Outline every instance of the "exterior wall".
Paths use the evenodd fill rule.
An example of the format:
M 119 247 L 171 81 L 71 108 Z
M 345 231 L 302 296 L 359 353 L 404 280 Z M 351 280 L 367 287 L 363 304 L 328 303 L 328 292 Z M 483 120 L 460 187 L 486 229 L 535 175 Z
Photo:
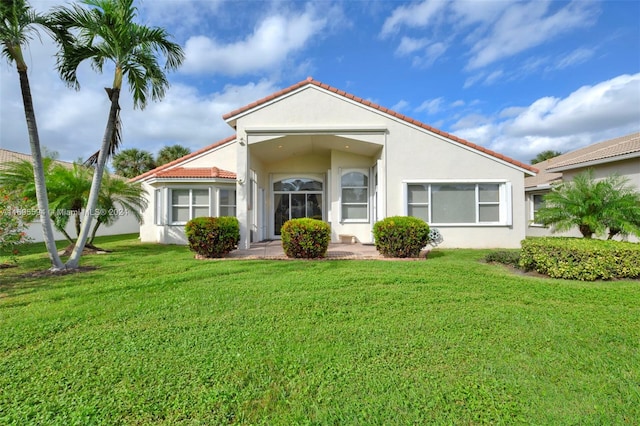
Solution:
M 236 171 L 237 153 L 237 142 L 231 142 L 215 148 L 203 155 L 180 164 L 181 167 L 189 168 L 208 167 L 212 167 L 214 166 L 229 171 Z
M 142 242 L 154 242 L 166 244 L 175 244 L 186 245 L 188 242 L 184 230 L 185 224 L 171 224 L 169 220 L 169 189 L 211 189 L 210 204 L 214 212 L 217 207 L 216 189 L 235 189 L 235 184 L 231 183 L 211 182 L 174 181 L 176 182 L 159 182 L 154 184 L 142 183 L 147 195 L 149 206 L 143 213 L 144 224 L 140 226 L 140 238 Z M 157 203 L 156 196 L 156 188 L 162 191 L 162 197 L 161 201 L 162 209 L 159 213 L 162 224 L 156 224 L 156 214 L 155 207 Z
M 421 129 L 415 128 L 403 121 L 391 118 L 379 112 L 308 86 L 303 90 L 238 118 L 236 124 L 239 139 L 243 138 L 251 143 L 251 132 L 257 129 L 270 129 L 275 132 L 281 128 L 284 134 L 289 129 L 307 129 L 311 132 L 321 132 L 325 129 L 354 128 L 377 128 L 386 129 L 386 134 L 372 136 L 370 141 L 380 145 L 382 151 L 379 156 L 355 156 L 336 150 L 332 151 L 330 165 L 329 218 L 332 228 L 332 237 L 335 242 L 339 234 L 355 235 L 360 242 L 370 242 L 372 238 L 373 216 L 367 224 L 340 223 L 339 180 L 339 169 L 357 167 L 369 169 L 378 162 L 382 168 L 378 171 L 381 185 L 379 192 L 382 217 L 405 214 L 405 203 L 403 189 L 405 181 L 439 179 L 480 181 L 485 180 L 501 180 L 510 184 L 510 206 L 511 224 L 502 226 L 471 225 L 467 226 L 438 226 L 445 239 L 443 247 L 518 247 L 525 234 L 524 172 L 495 158 L 486 156 Z M 241 152 L 238 156 L 239 177 L 248 172 L 240 163 L 249 155 Z M 299 170 L 310 170 L 301 162 Z M 268 165 L 264 165 L 264 172 L 272 172 Z
M 140 226 L 134 216 L 128 214 L 123 210 L 123 215 L 119 217 L 117 221 L 113 225 L 109 226 L 101 225 L 96 235 L 100 236 L 117 235 L 138 233 L 140 229 Z M 43 240 L 42 226 L 39 220 L 38 221 L 31 223 L 26 232 L 29 238 L 31 238 L 33 242 L 42 242 Z M 72 237 L 76 237 L 75 225 L 70 221 L 66 228 L 66 232 Z M 56 241 L 62 240 L 66 240 L 63 234 L 54 229 L 54 237 Z
M 585 171 L 589 168 L 593 170 L 595 179 L 602 179 L 614 174 L 629 178 L 629 184 L 634 186 L 640 192 L 640 158 L 635 158 L 622 161 L 613 162 L 594 166 L 574 169 L 562 172 L 564 181 L 571 181 L 577 175 Z M 535 194 L 544 194 L 549 191 L 531 191 L 526 193 L 526 211 L 525 209 L 527 227 L 526 231 L 526 235 L 532 237 L 542 237 L 551 236 L 572 237 L 581 238 L 582 236 L 577 227 L 565 232 L 552 233 L 551 228 L 531 223 L 533 210 L 532 203 L 532 196 Z M 630 236 L 625 239 L 631 242 L 639 242 L 640 240 L 634 236 Z M 613 239 L 620 240 L 623 238 L 618 236 Z M 605 234 L 598 238 L 606 238 Z
M 634 185 L 636 189 L 640 191 L 640 157 L 631 159 L 593 166 L 563 171 L 563 180 L 572 180 L 577 175 L 589 168 L 593 170 L 595 179 L 602 179 L 613 174 L 617 174 L 628 178 L 630 185 Z
M 352 223 L 341 219 L 341 170 L 360 169 L 368 173 L 370 169 L 376 162 L 374 158 L 356 155 L 341 151 L 333 150 L 331 157 L 331 163 L 330 194 L 331 192 L 329 222 L 332 228 L 332 241 L 340 241 L 339 235 L 347 235 L 354 236 L 358 242 L 365 243 L 373 243 L 373 237 L 372 230 L 375 220 L 371 212 L 372 192 L 372 184 L 370 176 L 369 189 L 369 220 L 365 223 Z
M 494 248 L 516 248 L 520 246 L 520 241 L 525 237 L 524 186 L 524 173 L 491 157 L 484 156 L 464 147 L 446 141 L 437 136 L 394 122 L 390 126 L 387 148 L 386 174 L 387 180 L 387 203 L 386 216 L 405 215 L 403 195 L 403 181 L 430 180 L 467 180 L 471 182 L 487 180 L 503 180 L 511 184 L 511 206 L 512 224 L 508 226 L 494 226 L 476 225 L 462 226 L 436 225 L 444 238 L 443 247 Z

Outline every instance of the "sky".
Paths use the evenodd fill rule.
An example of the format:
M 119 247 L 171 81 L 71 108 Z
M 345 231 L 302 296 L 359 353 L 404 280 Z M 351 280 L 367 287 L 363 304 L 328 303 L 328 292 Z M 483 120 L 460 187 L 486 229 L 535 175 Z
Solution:
M 233 134 L 222 115 L 310 77 L 527 164 L 542 150 L 568 152 L 589 144 L 640 131 L 640 0 L 600 1 L 526 1 L 520 2 L 483 0 L 369 1 L 260 1 L 148 0 L 136 2 L 139 23 L 165 28 L 187 54 L 181 68 L 167 75 L 171 86 L 162 102 L 149 103 L 144 110 L 135 109 L 128 88 L 122 92 L 123 149 L 138 148 L 156 154 L 163 146 L 180 144 L 194 151 Z M 80 91 L 67 88 L 56 75 L 54 44 L 44 35 L 34 38 L 25 50 L 41 143 L 62 160 L 85 159 L 99 148 L 110 104 L 103 88 L 112 84 L 113 68 L 106 65 L 101 75 L 84 63 L 79 70 Z M 30 153 L 17 71 L 4 60 L 0 64 L 0 148 Z M 31 0 L 32 7 L 41 13 L 69 2 L 55 0 Z

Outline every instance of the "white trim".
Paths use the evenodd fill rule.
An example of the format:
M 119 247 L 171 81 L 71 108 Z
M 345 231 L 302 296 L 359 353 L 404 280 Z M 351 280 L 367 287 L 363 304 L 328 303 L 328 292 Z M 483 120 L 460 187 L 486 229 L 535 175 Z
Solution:
M 598 165 L 611 163 L 640 157 L 640 151 L 626 154 L 593 160 L 584 162 L 576 163 L 564 166 L 556 166 L 547 168 L 547 172 L 559 172 L 576 169 L 588 167 Z
M 445 227 L 482 227 L 513 226 L 513 221 L 512 213 L 513 207 L 512 186 L 511 182 L 501 179 L 476 179 L 472 180 L 468 179 L 455 180 L 449 179 L 419 179 L 413 180 L 407 179 L 402 181 L 402 192 L 403 212 L 405 216 L 408 216 L 408 185 L 413 184 L 428 184 L 427 192 L 428 222 L 430 226 Z M 432 211 L 433 205 L 432 201 L 431 184 L 471 184 L 475 185 L 475 223 L 442 223 L 432 222 Z M 479 202 L 479 185 L 483 184 L 498 184 L 499 202 Z M 480 222 L 479 213 L 482 204 L 488 205 L 497 204 L 499 209 L 499 221 L 495 222 Z
M 368 169 L 355 167 L 357 168 L 339 168 L 339 189 L 338 196 L 340 209 L 339 218 L 340 223 L 369 223 L 371 220 L 370 215 L 371 217 L 370 207 L 371 203 L 370 197 L 371 189 L 371 177 Z M 343 176 L 353 172 L 359 173 L 367 177 L 367 199 L 366 203 L 345 203 L 343 204 L 358 206 L 363 204 L 366 208 L 366 218 L 353 219 L 345 218 L 343 216 L 343 208 L 342 193 L 343 189 L 342 180 Z

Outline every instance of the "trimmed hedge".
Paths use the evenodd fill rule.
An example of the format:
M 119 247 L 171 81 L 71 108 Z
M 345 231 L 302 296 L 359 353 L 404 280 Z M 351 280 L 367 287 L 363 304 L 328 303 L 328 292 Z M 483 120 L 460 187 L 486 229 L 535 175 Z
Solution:
M 325 257 L 330 240 L 331 230 L 329 225 L 321 220 L 309 218 L 290 219 L 282 225 L 281 232 L 282 245 L 286 255 L 291 258 L 306 258 L 308 259 Z
M 375 223 L 374 227 L 375 247 L 383 256 L 390 257 L 404 258 L 411 257 L 418 257 L 422 248 L 426 246 L 429 242 L 429 226 L 424 220 L 414 217 L 408 216 L 392 216 L 384 219 Z
M 224 217 L 200 217 L 190 220 L 185 227 L 185 231 L 189 244 L 189 248 L 200 256 L 207 258 L 219 258 L 237 248 L 240 237 L 239 224 L 237 217 Z
M 522 247 L 520 261 L 520 267 L 526 270 L 533 270 L 554 278 L 573 279 L 587 281 L 592 281 L 597 279 L 628 278 L 640 278 L 640 244 L 607 240 L 586 239 L 559 237 L 545 237 L 543 238 L 528 238 L 522 241 Z
M 485 261 L 490 263 L 493 262 L 511 266 L 518 267 L 520 259 L 520 251 L 509 251 L 504 250 L 500 251 L 496 251 L 488 253 L 485 257 Z

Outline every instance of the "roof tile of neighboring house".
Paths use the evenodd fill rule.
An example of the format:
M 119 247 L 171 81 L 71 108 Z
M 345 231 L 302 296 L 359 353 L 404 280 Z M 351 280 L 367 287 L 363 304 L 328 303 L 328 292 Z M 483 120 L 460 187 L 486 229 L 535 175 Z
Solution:
M 627 156 L 636 153 L 640 156 L 640 132 L 639 132 L 594 144 L 572 152 L 563 155 L 561 160 L 555 162 L 550 168 L 556 169 L 571 166 L 575 166 L 580 167 L 581 164 L 597 162 L 604 160 L 615 160 L 616 157 Z
M 568 168 L 579 167 L 583 165 L 587 166 L 593 163 L 599 163 L 609 161 L 615 161 L 619 158 L 625 158 L 630 155 L 635 156 L 640 156 L 640 132 L 628 135 L 590 145 L 574 151 L 569 152 L 536 164 L 541 172 L 536 176 L 525 178 L 525 188 L 529 189 L 533 189 L 540 186 L 545 186 L 562 179 L 562 174 L 561 170 Z
M 525 188 L 545 187 L 549 185 L 554 182 L 558 181 L 562 179 L 562 172 L 549 172 L 548 168 L 555 163 L 553 161 L 560 157 L 554 157 L 554 158 L 540 162 L 536 164 L 540 171 L 536 176 L 528 177 L 525 178 Z
M 5 163 L 27 160 L 27 161 L 31 161 L 33 157 L 29 154 L 26 154 L 8 150 L 4 149 L 0 149 L 0 169 L 4 168 Z M 56 159 L 54 163 L 62 165 L 69 168 L 73 167 L 73 163 L 57 160 Z
M 218 141 L 199 150 L 184 156 L 173 161 L 153 169 L 131 179 L 129 181 L 137 181 L 152 177 L 161 177 L 157 175 L 169 170 L 173 167 L 187 160 L 195 157 L 217 147 L 235 140 L 236 136 L 233 135 L 222 140 Z M 235 179 L 235 173 L 233 177 L 225 176 L 219 176 L 222 178 L 231 178 Z M 163 177 L 191 177 L 189 176 L 168 176 L 164 175 Z M 213 176 L 192 176 L 195 177 L 205 178 L 204 177 L 210 178 Z M 206 170 L 204 169 L 185 169 L 186 170 Z M 223 170 L 220 172 L 231 173 Z M 175 168 L 181 168 L 180 166 Z
M 346 98 L 383 112 L 401 120 L 442 136 L 461 144 L 499 159 L 516 166 L 534 173 L 538 172 L 537 168 L 508 157 L 433 127 L 414 119 L 381 106 L 372 102 L 353 95 L 308 77 L 304 80 L 245 106 L 223 115 L 224 121 L 229 119 L 273 100 L 294 91 L 307 85 L 314 85 L 337 94 Z
M 160 171 L 155 174 L 155 177 L 160 178 L 188 178 L 192 179 L 203 178 L 223 178 L 234 179 L 236 178 L 236 174 L 232 172 L 220 169 L 216 167 L 206 168 L 192 168 L 176 167 L 174 168 Z

